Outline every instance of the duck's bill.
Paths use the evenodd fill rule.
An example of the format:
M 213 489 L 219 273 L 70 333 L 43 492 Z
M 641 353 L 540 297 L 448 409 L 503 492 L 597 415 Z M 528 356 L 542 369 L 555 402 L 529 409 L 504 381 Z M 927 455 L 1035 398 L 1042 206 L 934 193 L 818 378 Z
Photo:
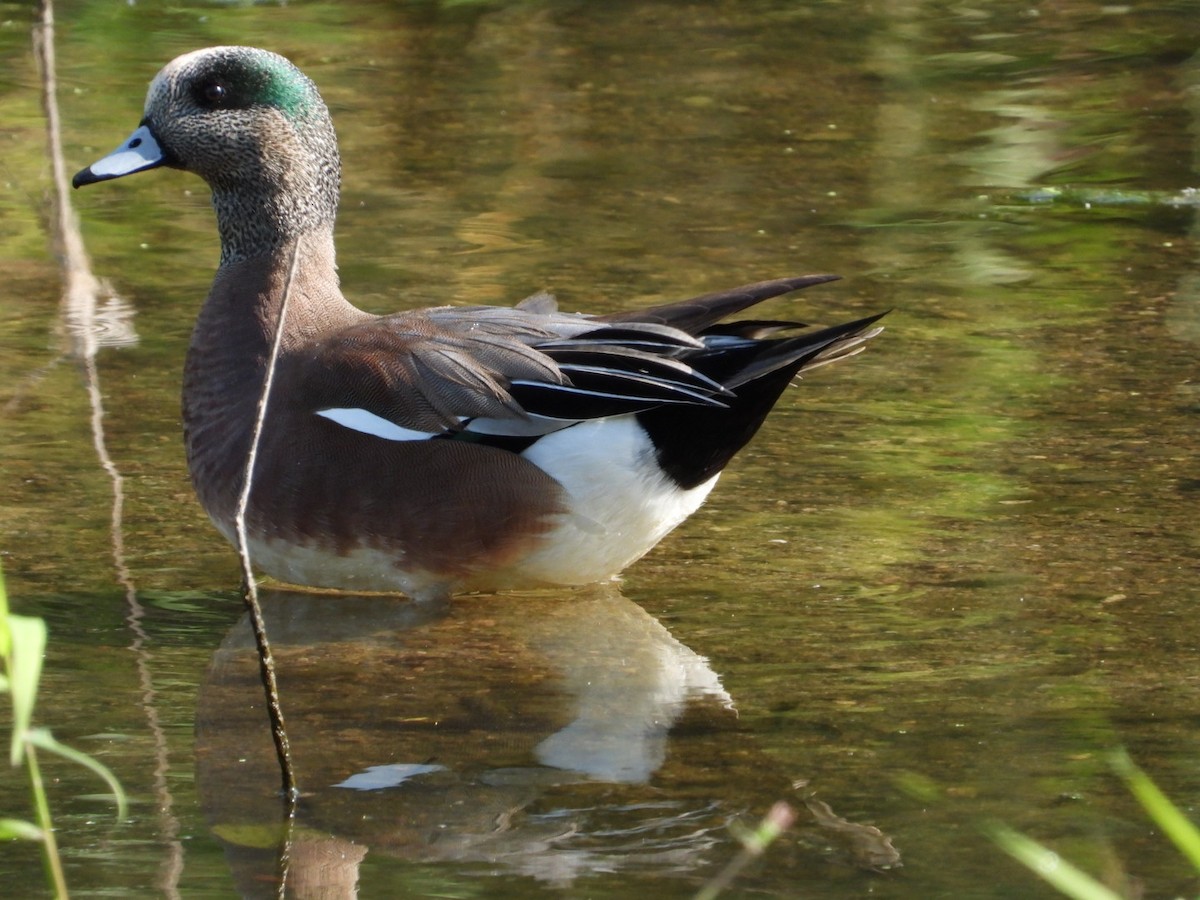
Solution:
M 149 127 L 143 124 L 136 129 L 125 142 L 110 154 L 77 173 L 72 180 L 73 187 L 78 188 L 88 184 L 117 178 L 137 172 L 161 166 L 167 163 L 166 156 Z

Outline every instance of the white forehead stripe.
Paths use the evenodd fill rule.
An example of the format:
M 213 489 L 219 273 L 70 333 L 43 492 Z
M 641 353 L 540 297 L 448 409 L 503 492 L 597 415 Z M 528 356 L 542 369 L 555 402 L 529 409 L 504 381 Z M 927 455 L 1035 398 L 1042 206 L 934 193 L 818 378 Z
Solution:
M 162 95 L 167 95 L 180 72 L 186 70 L 196 58 L 222 48 L 202 48 L 181 55 L 173 59 L 160 69 L 151 82 L 148 88 L 144 108 L 144 114 L 148 114 L 153 103 Z
M 147 90 L 143 111 L 143 115 L 148 115 L 152 105 L 160 95 L 165 93 L 168 89 L 169 79 L 169 71 L 174 64 L 169 64 L 159 71 L 152 80 Z

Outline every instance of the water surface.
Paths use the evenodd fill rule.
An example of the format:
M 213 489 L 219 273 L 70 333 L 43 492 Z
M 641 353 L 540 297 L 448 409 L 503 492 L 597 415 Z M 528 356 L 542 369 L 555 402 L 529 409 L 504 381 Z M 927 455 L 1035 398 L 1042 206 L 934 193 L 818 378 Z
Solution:
M 1199 307 L 1194 227 L 1200 4 L 836 2 L 405 4 L 356 1 L 279 5 L 63 3 L 58 9 L 61 105 L 68 162 L 78 168 L 108 151 L 137 124 L 146 82 L 169 57 L 208 43 L 257 43 L 288 54 L 318 82 L 334 113 L 346 163 L 339 263 L 348 295 L 374 312 L 439 303 L 508 303 L 549 288 L 566 308 L 605 312 L 799 271 L 837 271 L 846 280 L 773 303 L 764 313 L 827 324 L 891 307 L 887 331 L 864 355 L 798 383 L 695 518 L 628 573 L 618 592 L 549 592 L 466 599 L 439 611 L 371 599 L 268 598 L 306 793 L 297 871 L 330 869 L 364 896 L 687 896 L 737 850 L 729 827 L 786 798 L 802 813 L 798 829 L 736 883 L 745 896 L 1052 897 L 980 835 L 982 822 L 1010 822 L 1090 869 L 1164 897 L 1196 893 L 1196 879 L 1107 770 L 1106 752 L 1123 745 L 1189 813 L 1200 803 L 1196 523 Z M 44 130 L 24 4 L 6 4 L 0 46 L 6 114 L 0 303 L 0 552 L 17 610 L 47 617 L 51 630 L 40 721 L 113 767 L 135 798 L 133 821 L 117 825 L 91 776 L 53 763 L 52 798 L 74 893 L 223 896 L 271 891 L 275 778 L 237 594 L 238 565 L 191 497 L 178 433 L 179 372 L 190 326 L 216 263 L 215 230 L 201 183 L 181 173 L 156 172 L 75 194 L 94 267 L 128 303 L 136 344 L 103 347 L 95 358 L 106 450 L 122 487 L 121 571 L 113 566 L 113 480 L 96 455 L 87 370 L 71 357 L 58 270 L 46 236 Z M 8 845 L 0 869 L 11 884 L 41 879 L 34 847 Z M 0 811 L 25 815 L 26 792 L 15 772 L 0 784 Z

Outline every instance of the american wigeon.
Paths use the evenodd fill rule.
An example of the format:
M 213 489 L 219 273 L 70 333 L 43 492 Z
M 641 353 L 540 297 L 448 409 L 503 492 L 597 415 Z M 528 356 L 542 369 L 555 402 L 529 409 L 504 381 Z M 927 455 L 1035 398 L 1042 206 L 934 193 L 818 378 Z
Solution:
M 235 510 L 275 328 L 281 328 L 279 356 L 247 514 L 250 556 L 258 570 L 289 583 L 346 589 L 400 591 L 417 598 L 533 584 L 581 584 L 610 578 L 638 559 L 700 506 L 731 457 L 752 437 L 786 386 L 801 372 L 851 355 L 879 331 L 876 316 L 806 334 L 788 335 L 795 322 L 722 320 L 768 298 L 835 278 L 816 274 L 764 282 L 639 311 L 597 316 L 563 314 L 548 295 L 536 295 L 512 308 L 449 306 L 378 316 L 359 310 L 341 295 L 332 236 L 339 197 L 340 161 L 331 118 L 314 84 L 284 57 L 253 47 L 215 47 L 178 56 L 152 79 L 139 128 L 117 150 L 74 176 L 75 187 L 161 166 L 185 169 L 203 177 L 212 190 L 221 242 L 220 266 L 195 328 L 184 369 L 183 416 L 188 463 L 198 497 L 222 534 L 233 540 Z

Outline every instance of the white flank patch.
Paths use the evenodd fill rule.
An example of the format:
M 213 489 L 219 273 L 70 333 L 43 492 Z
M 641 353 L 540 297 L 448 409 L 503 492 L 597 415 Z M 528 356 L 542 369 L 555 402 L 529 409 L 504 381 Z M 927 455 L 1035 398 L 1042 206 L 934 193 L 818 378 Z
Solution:
M 331 408 L 317 411 L 317 414 L 347 428 L 388 440 L 401 441 L 428 440 L 436 435 L 432 433 L 406 428 L 361 408 Z
M 544 543 L 514 568 L 520 576 L 558 584 L 583 584 L 610 578 L 641 557 L 700 506 L 717 481 L 718 475 L 690 491 L 679 488 L 659 467 L 650 438 L 632 415 L 587 421 L 544 437 L 521 454 L 563 484 L 570 499 L 570 508 L 557 528 L 545 536 Z

